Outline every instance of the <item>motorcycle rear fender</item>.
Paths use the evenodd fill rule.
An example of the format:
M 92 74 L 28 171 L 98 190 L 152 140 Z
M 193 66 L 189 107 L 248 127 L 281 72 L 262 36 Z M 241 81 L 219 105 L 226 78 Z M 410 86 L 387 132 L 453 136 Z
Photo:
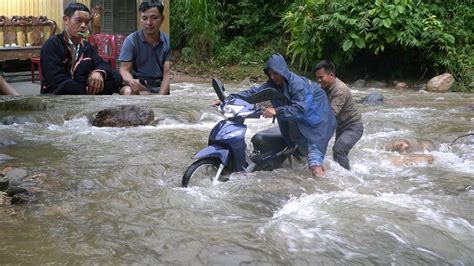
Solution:
M 193 159 L 214 158 L 218 158 L 224 166 L 227 166 L 229 162 L 230 154 L 230 153 L 229 149 L 223 147 L 218 145 L 213 144 L 208 146 L 196 153 L 193 157 Z

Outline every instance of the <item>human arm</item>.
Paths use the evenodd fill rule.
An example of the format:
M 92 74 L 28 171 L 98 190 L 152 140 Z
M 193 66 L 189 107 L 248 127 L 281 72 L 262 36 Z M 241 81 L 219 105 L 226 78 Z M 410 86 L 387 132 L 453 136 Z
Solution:
M 120 70 L 119 70 L 122 77 L 125 85 L 130 87 L 133 93 L 138 94 L 146 89 L 146 87 L 139 82 L 139 79 L 134 79 L 134 78 L 131 73 L 132 68 L 133 66 L 133 62 L 121 62 Z
M 331 108 L 336 116 L 337 116 L 342 109 L 346 102 L 348 97 L 347 98 L 348 95 L 341 89 L 335 89 L 330 95 L 330 102 Z
M 306 111 L 313 100 L 313 96 L 310 91 L 303 82 L 295 84 L 289 84 L 288 92 L 285 98 L 287 102 L 283 105 L 275 108 L 276 115 L 285 120 L 291 120 L 295 121 L 299 120 L 303 120 Z
M 104 88 L 104 73 L 100 71 L 93 71 L 89 76 L 87 88 L 87 94 L 91 95 L 95 95 L 102 91 Z
M 5 95 L 20 95 L 17 91 L 6 82 L 2 76 L 0 76 L 0 94 Z
M 171 61 L 167 61 L 164 63 L 163 70 L 163 77 L 160 88 L 159 95 L 168 95 L 170 91 L 170 75 Z
M 145 85 L 141 84 L 139 80 L 134 78 L 132 74 L 135 58 L 134 48 L 133 41 L 134 35 L 132 34 L 125 39 L 122 45 L 119 56 L 118 60 L 120 61 L 120 67 L 119 71 L 122 77 L 125 88 L 128 86 L 133 94 L 138 94 L 146 89 Z

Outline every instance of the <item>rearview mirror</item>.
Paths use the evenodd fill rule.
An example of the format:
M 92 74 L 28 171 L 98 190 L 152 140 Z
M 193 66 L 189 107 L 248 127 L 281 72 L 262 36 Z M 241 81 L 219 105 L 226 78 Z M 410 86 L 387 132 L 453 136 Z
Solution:
M 213 78 L 212 81 L 212 85 L 217 95 L 219 100 L 222 102 L 224 101 L 225 97 L 225 92 L 224 94 L 225 89 L 223 83 L 219 80 L 215 78 Z

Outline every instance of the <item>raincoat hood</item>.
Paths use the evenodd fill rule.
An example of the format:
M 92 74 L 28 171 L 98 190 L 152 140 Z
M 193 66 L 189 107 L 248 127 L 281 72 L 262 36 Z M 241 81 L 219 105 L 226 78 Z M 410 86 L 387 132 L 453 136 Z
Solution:
M 267 62 L 266 66 L 264 70 L 265 73 L 268 77 L 268 71 L 271 70 L 282 76 L 286 81 L 287 82 L 289 82 L 290 78 L 290 72 L 287 65 L 285 60 L 282 55 L 278 54 L 274 54 L 272 55 L 271 55 Z

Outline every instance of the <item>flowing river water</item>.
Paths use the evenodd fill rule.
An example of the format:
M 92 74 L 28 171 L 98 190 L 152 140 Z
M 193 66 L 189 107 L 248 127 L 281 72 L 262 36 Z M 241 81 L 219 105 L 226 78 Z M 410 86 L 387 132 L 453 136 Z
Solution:
M 15 206 L 16 216 L 7 215 L 6 206 L 0 206 L 0 264 L 120 264 L 227 265 L 396 264 L 437 264 L 474 265 L 474 140 L 472 136 L 450 143 L 458 136 L 474 132 L 474 95 L 452 93 L 438 94 L 421 91 L 402 91 L 372 88 L 352 91 L 357 100 L 375 90 L 385 96 L 385 105 L 357 106 L 362 110 L 365 133 L 350 154 L 352 173 L 342 169 L 332 159 L 332 138 L 326 157 L 326 178 L 314 179 L 303 164 L 270 172 L 240 173 L 232 174 L 230 181 L 205 188 L 180 188 L 181 178 L 195 152 L 206 146 L 209 131 L 222 117 L 209 105 L 215 97 L 210 82 L 206 84 L 181 83 L 172 85 L 172 95 L 167 97 L 151 96 L 126 97 L 122 96 L 55 97 L 25 96 L 39 99 L 47 103 L 47 111 L 1 111 L 0 118 L 8 116 L 28 116 L 34 121 L 22 124 L 0 125 L 0 134 L 14 138 L 19 144 L 0 148 L 0 152 L 15 158 L 0 163 L 1 168 L 10 165 L 16 168 L 35 169 L 47 174 L 38 202 Z M 153 109 L 159 122 L 155 125 L 131 128 L 100 128 L 91 126 L 89 118 L 99 110 L 121 104 L 132 104 Z M 414 161 L 396 162 L 404 155 L 384 150 L 383 145 L 395 139 L 421 139 L 430 141 L 436 146 L 432 153 L 434 162 Z M 270 119 L 248 120 L 247 139 L 260 130 L 273 126 Z M 233 85 L 227 91 L 235 91 L 243 89 Z M 19 99 L 4 97 L 0 101 Z

